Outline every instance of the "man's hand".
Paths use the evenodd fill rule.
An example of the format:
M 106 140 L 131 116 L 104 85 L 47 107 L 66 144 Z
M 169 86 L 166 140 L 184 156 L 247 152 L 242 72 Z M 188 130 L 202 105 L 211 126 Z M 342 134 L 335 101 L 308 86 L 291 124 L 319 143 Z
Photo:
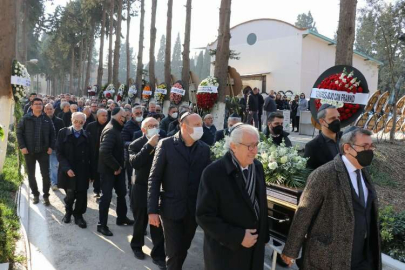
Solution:
M 75 175 L 73 171 L 72 170 L 68 170 L 67 173 L 69 177 L 75 177 Z
M 257 241 L 258 235 L 253 233 L 256 233 L 256 229 L 246 229 L 244 238 L 242 242 L 242 246 L 249 248 L 253 246 Z
M 281 254 L 281 257 L 286 264 L 290 267 L 295 263 L 295 259 L 289 257 L 283 254 Z
M 155 226 L 155 227 L 159 227 L 160 225 L 160 219 L 158 214 L 149 214 L 149 224 Z
M 122 168 L 120 167 L 116 172 L 115 170 L 114 175 L 119 175 L 121 172 Z
M 49 155 L 53 154 L 52 153 L 52 148 L 48 148 L 47 153 Z
M 21 150 L 22 154 L 27 155 L 29 153 L 27 149 L 28 148 L 22 148 Z
M 156 147 L 158 143 L 160 137 L 159 134 L 155 134 L 155 135 L 151 137 L 148 141 L 148 145 L 149 143 L 152 147 Z

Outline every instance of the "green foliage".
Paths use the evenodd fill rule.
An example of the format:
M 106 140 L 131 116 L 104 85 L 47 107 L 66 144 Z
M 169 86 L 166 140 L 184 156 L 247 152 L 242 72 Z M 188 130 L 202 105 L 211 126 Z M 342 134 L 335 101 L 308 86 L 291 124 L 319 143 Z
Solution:
M 16 213 L 16 207 L 14 200 L 15 193 L 22 181 L 22 177 L 19 170 L 20 167 L 17 155 L 7 155 L 2 173 L 0 175 L 0 263 L 7 262 L 13 262 L 19 259 L 14 256 L 15 244 L 19 237 L 19 233 L 18 231 L 20 226 L 18 217 Z
M 178 34 L 173 50 L 172 56 L 171 67 L 172 74 L 178 79 L 181 79 L 182 65 L 182 56 L 181 43 L 180 34 Z
M 395 213 L 392 206 L 388 206 L 380 210 L 380 228 L 382 243 L 382 251 L 392 257 L 402 262 L 405 262 L 405 210 L 399 213 Z
M 119 71 L 119 76 L 118 74 L 119 82 L 122 84 L 127 84 L 127 52 L 126 47 L 124 43 L 121 44 L 120 52 Z M 136 69 L 136 60 L 133 47 L 130 47 L 129 51 L 130 55 L 130 73 L 131 75 L 135 73 Z
M 297 17 L 297 21 L 295 22 L 295 26 L 302 28 L 306 28 L 314 32 L 318 33 L 317 29 L 315 25 L 316 25 L 312 16 L 311 12 L 309 10 L 308 14 L 303 13 L 298 15 Z
M 164 72 L 165 72 L 164 66 L 165 60 L 165 56 L 166 40 L 165 35 L 162 35 L 160 42 L 160 45 L 156 60 L 155 67 L 155 75 L 160 83 L 164 82 L 165 80 L 165 76 Z
M 397 182 L 391 177 L 391 175 L 379 169 L 379 168 L 380 167 L 375 164 L 379 163 L 380 156 L 377 151 L 375 154 L 376 155 L 372 165 L 369 167 L 369 171 L 372 181 L 377 185 L 383 187 L 390 187 L 394 188 L 398 186 Z

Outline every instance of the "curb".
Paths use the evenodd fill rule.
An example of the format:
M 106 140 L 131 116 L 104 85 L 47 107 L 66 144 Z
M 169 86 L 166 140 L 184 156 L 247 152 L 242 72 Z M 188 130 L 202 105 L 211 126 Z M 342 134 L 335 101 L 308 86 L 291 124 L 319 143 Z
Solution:
M 383 253 L 382 256 L 382 260 L 383 270 L 401 270 L 405 269 L 405 263 L 403 263 L 399 261 L 394 259 L 387 255 Z
M 29 189 L 27 179 L 25 179 L 21 185 L 17 195 L 17 214 L 19 217 L 21 227 L 20 230 L 22 236 L 25 244 L 26 258 L 26 264 L 28 270 L 32 270 L 31 263 L 31 253 L 28 235 L 29 223 L 29 208 L 30 200 Z

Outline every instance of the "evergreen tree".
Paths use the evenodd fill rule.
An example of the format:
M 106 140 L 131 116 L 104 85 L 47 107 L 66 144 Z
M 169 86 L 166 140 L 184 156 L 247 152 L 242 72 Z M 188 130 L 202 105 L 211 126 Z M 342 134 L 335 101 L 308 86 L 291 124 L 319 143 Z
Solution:
M 209 76 L 210 75 L 211 65 L 211 57 L 210 53 L 208 49 L 206 49 L 204 53 L 203 65 L 201 73 L 201 75 L 200 79 L 202 80 Z
M 174 46 L 172 57 L 171 66 L 172 73 L 177 79 L 181 79 L 182 65 L 182 58 L 181 43 L 180 34 L 179 32 Z
M 375 17 L 371 10 L 367 13 L 361 14 L 358 19 L 358 27 L 356 32 L 355 49 L 367 55 L 371 56 L 375 56 L 377 52 L 376 49 L 376 30 Z
M 311 12 L 309 10 L 308 14 L 303 13 L 298 15 L 297 18 L 297 22 L 296 20 L 295 26 L 303 28 L 308 28 L 308 29 L 317 33 L 318 33 L 317 29 L 315 25 L 316 25 L 312 16 Z
M 196 61 L 195 72 L 201 81 L 202 80 L 205 79 L 202 76 L 204 61 L 204 55 L 203 51 L 201 51 L 198 56 Z
M 127 54 L 125 42 L 121 44 L 120 53 L 119 68 L 118 79 L 120 84 L 127 84 L 127 62 L 126 64 Z M 135 77 L 136 66 L 135 59 L 134 51 L 133 47 L 130 47 L 130 72 L 131 77 Z
M 155 67 L 155 74 L 159 82 L 160 83 L 164 82 L 164 66 L 165 58 L 166 40 L 165 35 L 162 35 L 160 42 L 160 46 L 157 57 Z

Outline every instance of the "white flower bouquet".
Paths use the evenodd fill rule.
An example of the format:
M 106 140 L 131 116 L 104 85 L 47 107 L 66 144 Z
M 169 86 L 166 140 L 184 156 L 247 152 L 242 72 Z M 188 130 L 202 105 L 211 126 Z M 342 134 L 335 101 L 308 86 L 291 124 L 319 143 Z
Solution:
M 307 158 L 301 157 L 298 153 L 297 148 L 285 146 L 284 142 L 279 146 L 273 143 L 271 138 L 267 139 L 264 135 L 261 137 L 261 141 L 258 146 L 258 153 L 256 158 L 262 163 L 265 175 L 266 184 L 268 185 L 273 184 L 285 186 L 291 188 L 300 188 L 304 187 L 309 171 L 306 167 L 307 162 Z M 224 156 L 227 152 L 229 148 L 228 147 L 229 137 L 225 137 L 225 139 L 215 143 L 211 148 L 211 156 L 212 160 L 216 160 Z
M 109 98 L 109 99 L 113 98 L 115 93 L 115 89 L 113 84 L 109 84 L 103 93 L 103 94 L 105 98 Z
M 131 99 L 132 98 L 137 94 L 137 90 L 135 85 L 131 85 L 130 89 L 129 87 L 128 95 Z
M 29 90 L 30 80 L 30 76 L 25 66 L 18 62 L 18 61 L 14 60 L 13 62 L 12 69 L 12 75 L 11 82 L 13 93 L 14 98 L 17 102 L 27 95 L 26 94 Z

